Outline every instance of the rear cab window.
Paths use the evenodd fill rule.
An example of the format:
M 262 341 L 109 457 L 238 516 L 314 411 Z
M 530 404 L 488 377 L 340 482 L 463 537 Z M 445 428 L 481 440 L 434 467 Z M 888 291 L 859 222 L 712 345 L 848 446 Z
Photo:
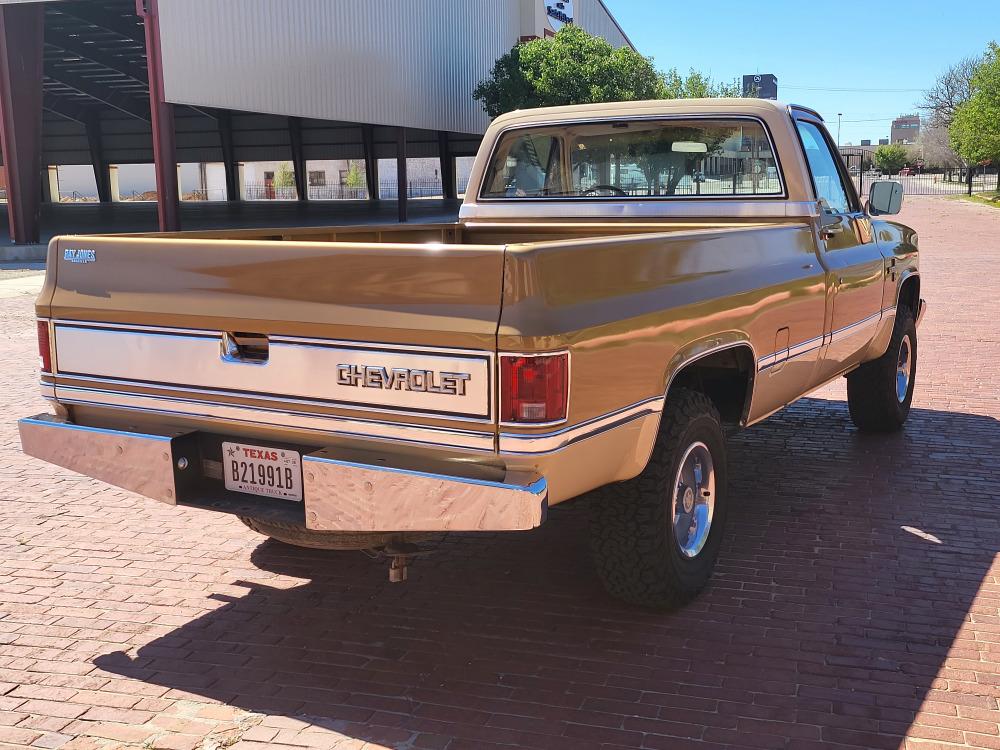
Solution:
M 501 136 L 488 165 L 480 199 L 627 199 L 720 197 L 745 196 L 784 197 L 784 185 L 769 135 L 761 121 L 744 118 L 675 118 L 651 120 L 618 120 L 510 130 Z

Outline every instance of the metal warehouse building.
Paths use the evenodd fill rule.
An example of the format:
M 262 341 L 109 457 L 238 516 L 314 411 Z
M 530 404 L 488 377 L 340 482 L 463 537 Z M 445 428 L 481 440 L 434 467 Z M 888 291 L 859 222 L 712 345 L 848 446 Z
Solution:
M 92 165 L 97 198 L 104 205 L 120 199 L 118 168 L 153 163 L 158 220 L 161 230 L 180 229 L 181 199 L 178 165 L 215 165 L 221 187 L 214 199 L 237 202 L 248 198 L 243 167 L 253 162 L 288 162 L 294 183 L 287 192 L 297 201 L 316 200 L 316 186 L 309 185 L 311 160 L 357 160 L 355 196 L 374 203 L 381 197 L 379 164 L 395 178 L 399 219 L 406 220 L 408 161 L 435 158 L 442 200 L 456 199 L 456 158 L 472 156 L 489 121 L 470 93 L 501 55 L 519 40 L 552 34 L 564 23 L 573 22 L 619 46 L 631 44 L 600 0 L 125 0 L 0 0 L 0 128 L 10 237 L 19 244 L 39 241 L 42 203 L 60 200 L 52 176 L 57 165 Z

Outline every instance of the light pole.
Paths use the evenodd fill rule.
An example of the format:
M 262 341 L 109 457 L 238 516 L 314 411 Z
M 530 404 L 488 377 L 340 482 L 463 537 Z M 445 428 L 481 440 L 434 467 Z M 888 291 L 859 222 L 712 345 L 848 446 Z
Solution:
M 837 140 L 837 144 L 838 148 L 840 147 L 841 133 L 841 123 L 842 113 L 838 113 L 838 123 Z

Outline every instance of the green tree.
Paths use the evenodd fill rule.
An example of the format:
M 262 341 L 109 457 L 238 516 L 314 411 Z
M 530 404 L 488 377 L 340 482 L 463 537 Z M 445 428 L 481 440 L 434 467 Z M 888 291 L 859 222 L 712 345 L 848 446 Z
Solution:
M 365 186 L 365 175 L 357 161 L 350 160 L 348 164 L 348 169 L 343 179 L 344 186 L 351 188 L 359 188 Z
M 616 48 L 602 38 L 591 35 L 578 26 L 566 25 L 553 36 L 517 44 L 496 62 L 489 77 L 476 86 L 473 95 L 491 118 L 515 109 L 575 104 L 664 98 L 666 94 L 663 79 L 650 60 L 628 47 Z
M 982 59 L 976 67 L 971 80 L 971 97 L 957 107 L 949 131 L 953 147 L 969 164 L 979 164 L 994 161 L 1000 163 L 1000 46 L 993 41 Z
M 881 145 L 877 147 L 874 153 L 874 159 L 875 163 L 882 171 L 891 175 L 896 173 L 906 164 L 909 159 L 909 152 L 902 145 L 894 144 L 888 145 Z
M 712 78 L 699 72 L 694 69 L 690 69 L 687 77 L 682 77 L 674 67 L 663 74 L 664 88 L 664 97 L 669 99 L 690 98 L 736 97 L 742 96 L 742 85 L 736 80 L 730 83 L 714 82 Z
M 294 186 L 295 182 L 294 177 L 294 173 L 287 161 L 279 164 L 275 172 L 273 180 L 273 184 L 275 188 L 285 188 Z

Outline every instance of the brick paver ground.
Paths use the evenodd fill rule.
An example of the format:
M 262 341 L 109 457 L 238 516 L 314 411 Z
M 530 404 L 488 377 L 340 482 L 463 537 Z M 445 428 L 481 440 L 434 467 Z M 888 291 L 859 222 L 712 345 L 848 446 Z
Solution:
M 736 506 L 713 587 L 676 615 L 656 615 L 629 609 L 602 593 L 588 559 L 584 507 L 559 509 L 542 529 L 525 534 L 456 536 L 414 567 L 407 585 L 388 585 L 384 568 L 358 554 L 299 551 L 264 541 L 229 517 L 162 506 L 20 456 L 13 419 L 43 409 L 34 384 L 34 333 L 28 296 L 0 300 L 0 747 L 175 748 L 387 747 L 401 750 L 515 747 L 577 750 L 622 747 L 716 750 L 720 748 L 1000 748 L 1000 564 L 1000 383 L 1000 210 L 938 199 L 913 199 L 902 216 L 921 231 L 925 296 L 932 306 L 922 329 L 916 404 L 905 432 L 891 437 L 863 438 L 849 424 L 842 381 L 732 440 L 732 473 Z

